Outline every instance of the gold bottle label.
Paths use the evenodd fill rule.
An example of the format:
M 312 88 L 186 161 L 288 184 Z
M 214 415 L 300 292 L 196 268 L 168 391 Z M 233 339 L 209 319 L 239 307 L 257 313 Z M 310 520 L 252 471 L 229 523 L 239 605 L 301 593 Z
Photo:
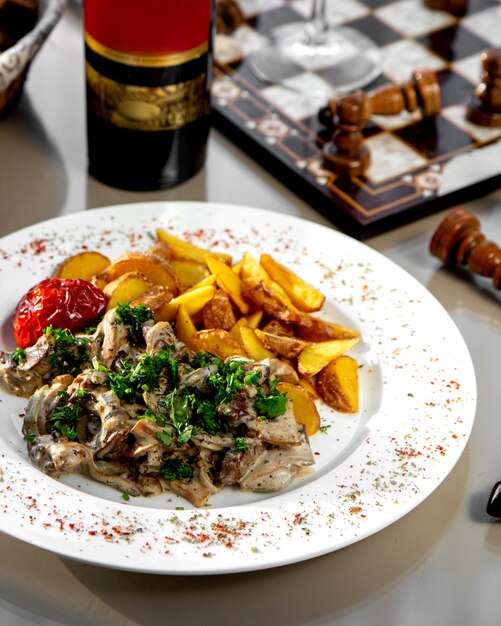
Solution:
M 86 74 L 88 93 L 88 105 L 96 116 L 114 125 L 130 129 L 145 131 L 157 131 L 174 130 L 194 121 L 209 112 L 209 104 L 207 92 L 207 75 L 204 73 L 192 79 L 180 83 L 154 87 L 145 87 L 120 83 L 102 75 L 87 62 Z

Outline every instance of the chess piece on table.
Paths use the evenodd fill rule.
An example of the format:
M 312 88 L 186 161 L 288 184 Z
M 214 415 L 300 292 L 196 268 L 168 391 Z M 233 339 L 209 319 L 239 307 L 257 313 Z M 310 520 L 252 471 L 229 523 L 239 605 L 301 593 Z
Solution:
M 475 91 L 472 101 L 467 105 L 466 116 L 469 121 L 478 125 L 490 127 L 501 127 L 501 48 L 492 48 L 482 53 L 481 58 L 482 67 L 481 71 L 480 82 Z
M 364 93 L 360 92 L 353 95 L 345 96 L 339 102 L 336 109 L 337 117 L 336 127 L 331 140 L 325 144 L 323 151 L 323 166 L 340 176 L 345 175 L 355 176 L 363 174 L 370 164 L 370 150 L 365 146 L 362 132 L 368 120 L 368 114 L 367 99 Z
M 459 208 L 449 213 L 439 225 L 432 237 L 430 244 L 430 252 L 445 264 L 450 265 L 465 265 L 472 272 L 492 279 L 495 288 L 501 289 L 501 248 L 495 243 L 488 241 L 480 229 L 480 223 L 478 219 L 463 209 Z
M 363 97 L 367 98 L 368 116 L 377 115 L 396 115 L 406 111 L 411 113 L 419 109 L 424 117 L 431 117 L 438 114 L 441 108 L 441 96 L 440 87 L 436 73 L 430 69 L 422 69 L 414 72 L 410 80 L 400 84 L 389 84 L 368 93 L 361 92 Z M 323 107 L 319 113 L 319 119 L 325 126 L 331 126 L 334 122 L 336 114 L 337 102 L 335 98 L 331 98 L 327 107 Z
M 424 117 L 429 117 L 437 114 L 441 107 L 440 88 L 436 74 L 431 70 L 422 70 L 414 72 L 412 79 L 399 85 L 388 85 L 368 93 L 362 92 L 329 101 L 328 107 L 319 113 L 320 119 L 334 129 L 332 140 L 325 144 L 323 152 L 323 166 L 338 175 L 359 175 L 364 173 L 370 164 L 370 153 L 368 147 L 364 145 L 363 130 L 372 115 L 395 115 L 405 111 L 412 112 L 419 109 Z

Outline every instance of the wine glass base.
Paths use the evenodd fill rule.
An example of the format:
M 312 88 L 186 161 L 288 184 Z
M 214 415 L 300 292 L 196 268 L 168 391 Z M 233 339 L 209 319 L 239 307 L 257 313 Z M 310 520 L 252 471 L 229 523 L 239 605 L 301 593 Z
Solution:
M 378 47 L 368 37 L 349 27 L 332 28 L 324 32 L 315 32 L 311 24 L 295 23 L 282 26 L 273 32 L 273 39 L 271 43 L 257 50 L 248 57 L 249 68 L 257 78 L 263 82 L 273 84 L 281 84 L 297 91 L 303 91 L 306 95 L 326 97 L 360 88 L 374 81 L 381 74 L 381 55 Z M 301 81 L 290 79 L 307 70 L 311 71 L 322 70 L 325 86 L 308 82 L 301 86 Z

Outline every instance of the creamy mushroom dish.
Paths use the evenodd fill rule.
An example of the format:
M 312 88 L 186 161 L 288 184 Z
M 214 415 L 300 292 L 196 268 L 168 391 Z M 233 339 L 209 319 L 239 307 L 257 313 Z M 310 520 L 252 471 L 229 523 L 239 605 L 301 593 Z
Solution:
M 154 322 L 152 311 L 144 306 L 121 305 L 108 311 L 96 328 L 74 334 L 67 330 L 48 327 L 33 346 L 0 354 L 0 389 L 30 399 L 24 416 L 23 429 L 30 460 L 42 471 L 55 477 L 70 473 L 81 473 L 115 488 L 128 496 L 150 496 L 173 491 L 198 507 L 204 505 L 210 496 L 226 485 L 233 485 L 250 492 L 272 492 L 283 488 L 292 482 L 301 467 L 312 465 L 314 460 L 304 428 L 295 421 L 290 400 L 276 388 L 279 381 L 297 382 L 297 373 L 284 362 L 274 358 L 257 361 L 235 356 L 222 361 L 209 353 L 194 353 L 178 340 L 168 322 Z

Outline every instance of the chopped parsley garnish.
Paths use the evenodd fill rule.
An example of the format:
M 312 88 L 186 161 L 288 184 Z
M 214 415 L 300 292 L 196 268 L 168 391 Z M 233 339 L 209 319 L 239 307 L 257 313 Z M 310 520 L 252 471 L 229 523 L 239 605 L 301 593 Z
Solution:
M 24 349 L 17 347 L 11 352 L 8 355 L 11 360 L 17 363 L 17 365 L 21 365 L 22 361 L 24 361 L 26 357 L 26 353 Z
M 148 321 L 154 319 L 153 311 L 149 308 L 142 304 L 135 306 L 125 303 L 118 303 L 116 310 L 116 318 L 120 323 L 130 327 L 130 337 L 133 341 L 137 336 L 141 334 L 143 324 Z
M 64 374 L 68 373 L 74 376 L 78 375 L 82 369 L 82 364 L 88 360 L 87 346 L 90 340 L 85 337 L 75 337 L 71 331 L 67 329 L 58 328 L 54 329 L 52 326 L 48 326 L 43 331 L 46 336 L 53 336 L 54 340 L 53 351 L 49 354 L 48 359 L 51 366 L 57 374 Z
M 118 398 L 133 404 L 145 392 L 150 392 L 158 388 L 160 376 L 166 377 L 170 388 L 178 382 L 178 363 L 172 353 L 172 348 L 167 347 L 154 357 L 147 354 L 143 354 L 135 367 L 130 360 L 121 359 L 117 362 L 116 371 L 107 368 L 94 359 L 93 364 L 94 369 L 108 372 L 107 383 Z
M 258 397 L 255 404 L 256 410 L 258 411 L 259 415 L 268 419 L 275 418 L 285 413 L 287 404 L 287 396 L 281 392 L 276 387 L 277 381 L 273 380 L 269 382 L 270 393 L 266 394 L 262 388 L 258 387 L 257 392 Z
M 36 435 L 31 433 L 29 434 L 25 434 L 23 438 L 25 441 L 32 442 L 36 440 Z
M 57 404 L 50 414 L 49 421 L 50 421 L 51 431 L 56 433 L 73 441 L 78 441 L 77 428 L 77 424 L 79 417 L 79 408 L 78 403 L 72 403 L 68 402 L 68 393 L 65 391 L 59 391 L 57 395 L 61 397 L 61 402 Z
M 232 450 L 234 452 L 238 453 L 242 453 L 246 452 L 248 448 L 248 444 L 245 438 L 241 437 L 236 437 L 234 440 L 234 444 Z
M 157 433 L 157 437 L 166 448 L 169 448 L 172 444 L 172 440 L 170 436 L 164 431 L 161 431 Z
M 193 470 L 189 463 L 183 462 L 179 459 L 169 459 L 164 464 L 160 472 L 164 478 L 170 481 L 175 480 L 179 480 L 187 482 L 193 477 Z

